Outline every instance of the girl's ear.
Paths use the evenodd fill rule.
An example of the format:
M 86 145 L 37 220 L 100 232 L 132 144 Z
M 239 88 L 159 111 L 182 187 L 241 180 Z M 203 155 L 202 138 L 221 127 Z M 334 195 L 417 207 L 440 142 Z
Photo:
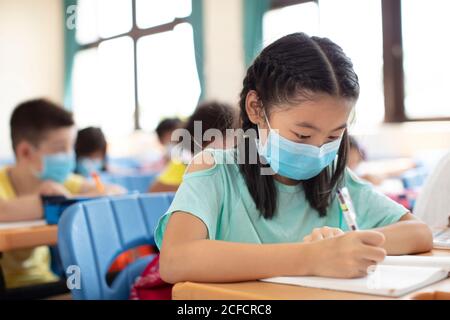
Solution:
M 253 90 L 252 90 L 247 94 L 246 101 L 246 110 L 249 120 L 254 124 L 260 125 L 263 124 L 264 120 L 263 112 L 262 107 L 261 101 L 259 99 L 257 92 Z

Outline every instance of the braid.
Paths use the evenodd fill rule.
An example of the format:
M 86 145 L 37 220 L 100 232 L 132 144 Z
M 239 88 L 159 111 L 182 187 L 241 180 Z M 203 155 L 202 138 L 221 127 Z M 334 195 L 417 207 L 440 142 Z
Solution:
M 246 181 L 249 190 L 256 207 L 262 214 L 265 218 L 269 219 L 273 217 L 276 209 L 277 201 L 277 194 L 274 181 L 272 176 L 264 175 L 261 174 L 261 168 L 268 166 L 263 164 L 262 164 L 258 155 L 256 158 L 257 164 L 248 164 L 250 159 L 249 150 L 251 150 L 251 144 L 256 144 L 256 141 L 253 141 L 249 138 L 245 138 L 243 146 L 238 146 L 244 153 L 244 161 L 239 166 L 241 173 Z M 243 89 L 240 95 L 241 125 L 244 132 L 248 130 L 252 129 L 257 131 L 257 125 L 250 120 L 246 111 L 246 101 L 248 93 L 252 90 L 256 90 L 255 75 L 255 71 L 258 70 L 259 65 L 255 62 L 254 67 L 249 68 L 243 83 Z
M 268 116 L 270 109 L 277 105 L 289 104 L 294 105 L 311 99 L 314 94 L 323 94 L 355 100 L 359 97 L 359 87 L 358 78 L 353 69 L 353 64 L 340 47 L 328 39 L 316 37 L 310 37 L 303 33 L 294 33 L 278 40 L 265 48 L 247 71 L 243 84 L 243 89 L 240 95 L 241 125 L 243 130 L 257 129 L 257 125 L 250 121 L 246 111 L 246 101 L 249 93 L 254 89 Z M 302 182 L 306 198 L 311 207 L 317 211 L 321 217 L 325 216 L 333 195 L 334 190 L 342 181 L 346 167 L 348 148 L 348 133 L 344 132 L 342 143 L 338 152 L 338 157 L 336 161 L 318 175 L 308 180 Z M 257 164 L 251 164 L 246 161 L 240 165 L 240 170 L 246 182 L 249 191 L 258 209 L 265 218 L 273 218 L 277 204 L 277 194 L 273 176 L 261 174 L 261 169 L 267 165 L 261 163 L 257 156 Z M 256 143 L 245 138 L 244 148 L 245 160 L 249 159 L 249 149 L 250 143 Z

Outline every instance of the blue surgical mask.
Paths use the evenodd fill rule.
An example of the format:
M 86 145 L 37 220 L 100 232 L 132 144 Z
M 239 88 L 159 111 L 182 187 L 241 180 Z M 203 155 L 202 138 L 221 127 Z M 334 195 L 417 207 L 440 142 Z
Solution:
M 72 172 L 74 171 L 76 163 L 74 152 L 70 153 L 62 153 L 47 155 L 43 156 L 43 169 L 38 175 L 41 180 L 51 180 L 60 183 L 64 183 Z
M 334 161 L 338 152 L 343 137 L 336 140 L 318 147 L 312 145 L 297 143 L 283 137 L 274 131 L 270 126 L 268 119 L 266 118 L 270 131 L 264 146 L 260 142 L 258 145 L 258 152 L 266 161 L 274 172 L 285 177 L 296 180 L 307 180 L 316 176 Z
M 79 158 L 77 162 L 76 172 L 85 177 L 90 177 L 92 173 L 98 173 L 102 171 L 104 166 L 104 163 L 102 159 L 80 158 Z

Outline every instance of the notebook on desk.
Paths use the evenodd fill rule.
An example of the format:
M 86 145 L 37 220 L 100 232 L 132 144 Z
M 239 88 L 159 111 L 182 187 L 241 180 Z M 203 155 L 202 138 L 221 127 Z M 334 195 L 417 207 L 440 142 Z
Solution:
M 43 226 L 47 224 L 48 223 L 44 220 L 37 220 L 33 221 L 28 221 L 14 222 L 10 222 L 0 223 L 0 231 L 3 230 L 9 230 L 25 228 L 30 228 L 39 226 Z
M 318 277 L 279 277 L 263 279 L 261 281 L 323 289 L 343 291 L 384 296 L 399 297 L 432 284 L 448 277 L 450 270 L 450 257 L 401 256 L 397 257 L 390 256 L 386 258 L 384 262 L 376 266 L 366 277 L 355 279 L 345 279 Z

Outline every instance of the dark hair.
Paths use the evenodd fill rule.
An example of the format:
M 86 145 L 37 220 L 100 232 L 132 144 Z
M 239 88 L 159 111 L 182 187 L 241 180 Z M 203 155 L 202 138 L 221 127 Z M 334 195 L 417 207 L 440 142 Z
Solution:
M 267 114 L 276 105 L 282 103 L 297 103 L 306 100 L 314 94 L 323 94 L 355 100 L 359 97 L 359 87 L 358 78 L 353 68 L 353 64 L 340 47 L 327 38 L 311 37 L 303 33 L 294 33 L 280 39 L 265 48 L 249 68 L 243 83 L 243 89 L 240 95 L 241 125 L 244 131 L 251 129 L 257 130 L 257 126 L 250 121 L 246 111 L 246 101 L 248 93 L 254 89 Z M 330 167 L 325 169 L 317 176 L 302 182 L 306 197 L 311 207 L 317 211 L 322 218 L 325 214 L 333 196 L 333 189 L 341 183 L 346 168 L 348 145 L 348 136 L 346 131 L 338 153 L 338 159 Z M 240 169 L 245 179 L 250 193 L 258 209 L 264 217 L 269 219 L 273 217 L 277 206 L 277 194 L 273 176 L 260 174 L 260 170 L 264 165 L 258 160 L 257 164 L 240 163 Z M 255 143 L 245 139 L 246 158 L 248 158 L 249 143 Z
M 218 129 L 225 137 L 226 130 L 236 128 L 236 123 L 238 118 L 237 109 L 228 104 L 215 101 L 208 102 L 205 102 L 199 105 L 194 112 L 189 118 L 186 124 L 185 128 L 193 138 L 194 136 L 194 128 L 195 122 L 202 122 L 202 136 L 210 129 Z M 195 149 L 195 144 L 192 142 L 190 146 L 183 146 L 187 149 L 190 149 L 193 154 Z M 198 141 L 198 143 L 202 143 L 202 147 L 211 142 L 202 140 L 202 142 Z
M 92 153 L 100 151 L 103 157 L 103 165 L 101 169 L 103 171 L 107 171 L 107 161 L 106 157 L 107 147 L 107 142 L 103 132 L 100 128 L 96 127 L 88 127 L 78 131 L 77 138 L 75 144 L 75 151 L 77 160 L 82 157 L 86 157 L 91 155 Z M 78 168 L 75 171 L 75 173 L 81 173 Z
M 100 151 L 104 157 L 106 156 L 107 146 L 107 142 L 105 137 L 101 129 L 96 127 L 88 127 L 78 131 L 78 133 L 75 145 L 75 151 L 77 159 L 81 157 L 88 156 L 93 153 Z
M 159 139 L 162 140 L 164 134 L 169 133 L 183 126 L 183 122 L 178 118 L 168 118 L 163 120 L 158 124 L 158 125 L 155 131 L 156 131 L 157 134 Z
M 13 112 L 10 121 L 11 138 L 14 151 L 15 151 L 18 144 L 23 141 L 27 141 L 37 147 L 41 143 L 48 131 L 63 128 L 74 126 L 74 122 L 72 114 L 60 106 L 46 99 L 37 99 L 25 102 L 17 106 Z

